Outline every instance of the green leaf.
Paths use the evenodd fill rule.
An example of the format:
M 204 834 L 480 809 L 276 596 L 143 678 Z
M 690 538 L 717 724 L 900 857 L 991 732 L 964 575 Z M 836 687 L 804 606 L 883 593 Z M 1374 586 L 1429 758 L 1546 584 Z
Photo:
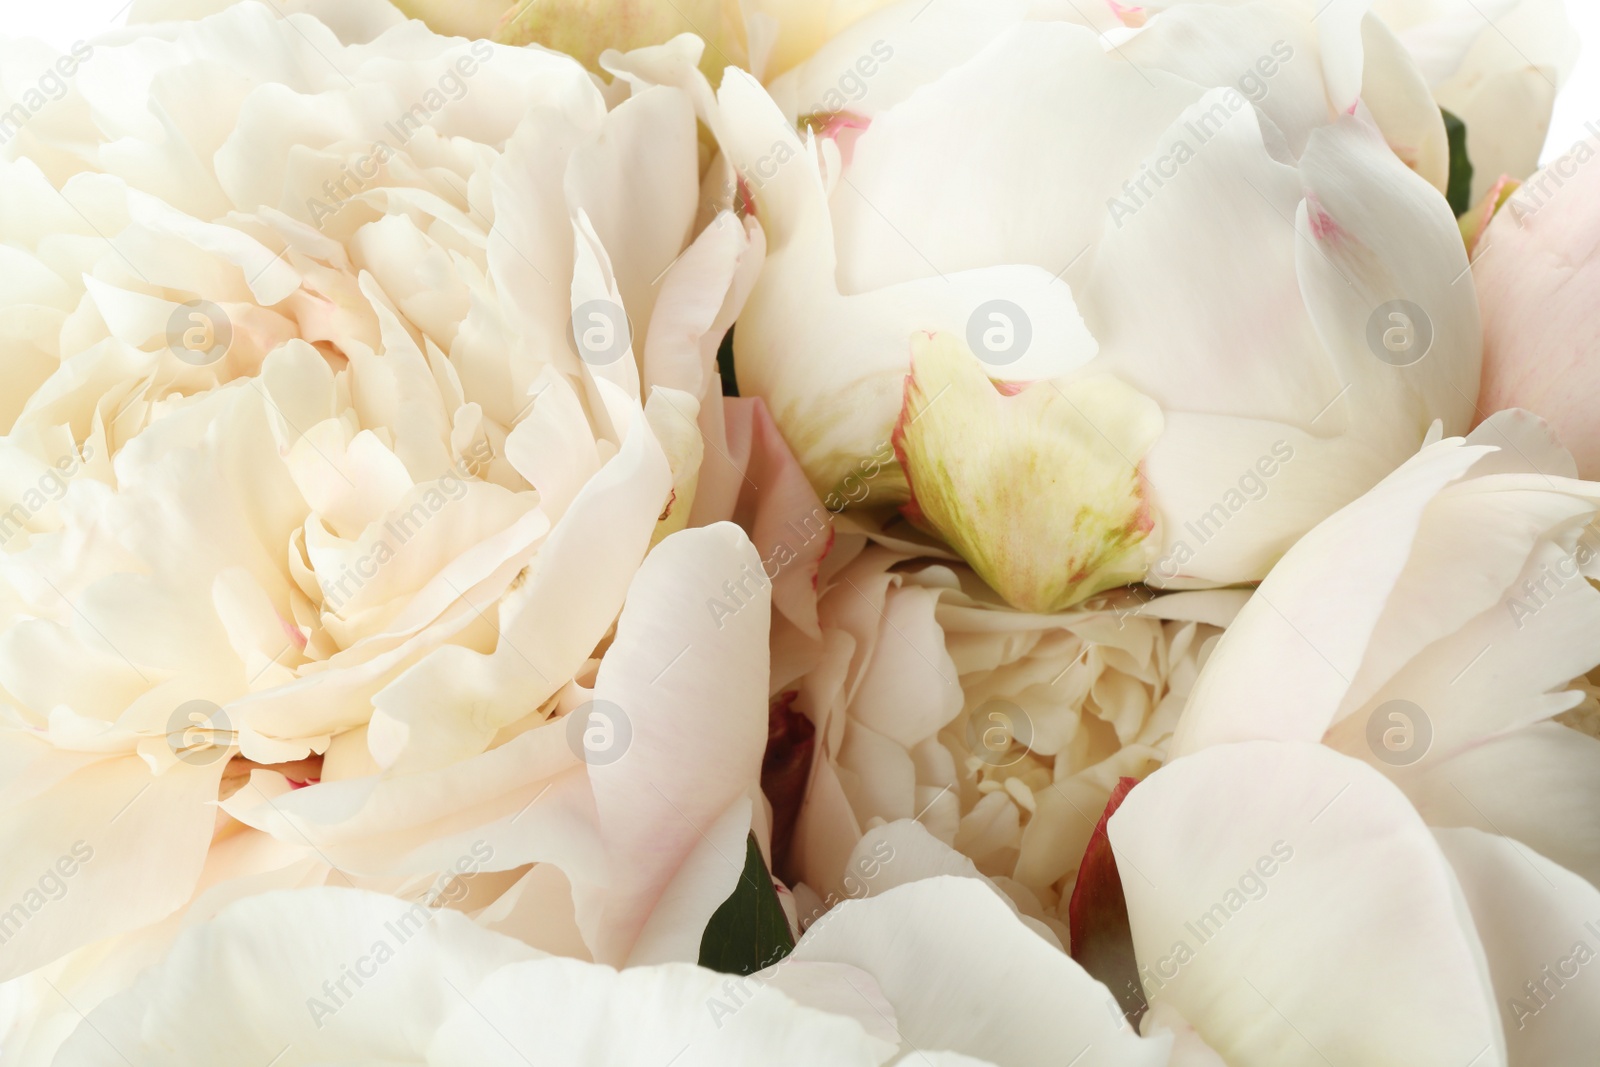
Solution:
M 733 348 L 734 326 L 730 326 L 719 347 L 716 360 L 718 370 L 722 384 L 722 396 L 739 397 L 739 393 L 736 379 Z
M 748 975 L 774 964 L 788 955 L 795 948 L 788 924 L 753 832 L 747 839 L 747 851 L 744 867 L 734 892 L 714 913 L 703 935 L 699 958 L 699 965 L 724 973 Z
M 1471 208 L 1471 189 L 1474 169 L 1467 152 L 1467 130 L 1464 122 L 1448 110 L 1441 108 L 1447 134 L 1449 149 L 1449 173 L 1446 197 L 1455 215 L 1458 219 Z

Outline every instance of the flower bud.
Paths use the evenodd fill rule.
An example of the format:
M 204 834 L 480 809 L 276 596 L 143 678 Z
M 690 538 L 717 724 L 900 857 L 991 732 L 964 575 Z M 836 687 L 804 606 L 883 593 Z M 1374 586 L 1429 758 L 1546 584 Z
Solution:
M 1579 473 L 1586 478 L 1600 477 L 1600 426 L 1593 413 L 1600 396 L 1600 323 L 1593 312 L 1600 284 L 1600 140 L 1583 141 L 1523 184 L 1503 205 L 1480 239 L 1474 270 L 1484 326 L 1484 373 L 1478 408 L 1484 416 L 1515 406 L 1539 412 L 1577 461 Z

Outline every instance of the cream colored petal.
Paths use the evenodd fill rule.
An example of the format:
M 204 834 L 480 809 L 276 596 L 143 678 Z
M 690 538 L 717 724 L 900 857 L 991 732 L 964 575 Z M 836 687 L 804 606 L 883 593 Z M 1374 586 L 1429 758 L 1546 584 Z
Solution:
M 189 901 L 201 872 L 215 820 L 213 802 L 225 759 L 198 764 L 175 762 L 154 776 L 144 760 L 130 753 L 107 756 L 85 764 L 68 753 L 36 752 L 32 776 L 48 773 L 50 762 L 73 764 L 74 771 L 32 797 L 6 808 L 4 823 L 4 852 L 10 858 L 0 898 L 8 902 L 0 917 L 0 977 L 11 978 L 53 960 L 86 943 L 160 920 Z M 42 747 L 34 740 L 10 739 L 6 742 L 37 750 Z
M 636 576 L 595 682 L 589 729 L 613 729 L 608 742 L 587 755 L 599 826 L 611 870 L 602 894 L 578 896 L 578 919 L 599 962 L 697 959 L 703 925 L 733 889 L 743 867 L 742 843 L 750 824 L 717 832 L 724 817 L 758 782 L 767 733 L 767 637 L 770 615 L 769 593 L 753 546 L 736 526 L 721 524 L 674 534 L 655 547 Z M 665 897 L 685 894 L 693 901 L 670 932 L 652 923 L 651 915 Z M 716 856 L 696 865 L 685 862 L 710 837 Z M 730 599 L 729 589 L 739 589 L 742 601 L 714 614 L 709 605 Z M 617 720 L 608 725 L 594 715 Z
M 991 888 L 972 878 L 941 876 L 904 885 L 870 899 L 842 903 L 809 929 L 791 959 L 847 963 L 872 975 L 895 1010 L 903 1049 L 949 1050 L 999 1063 L 1022 1065 L 1060 1064 L 1062 1056 L 1079 1056 L 1080 1064 L 1165 1065 L 1170 1044 L 1166 1038 L 1139 1039 L 1106 1007 L 1111 995 L 1057 948 L 1028 930 Z
M 76 1067 L 153 1062 L 191 1067 L 245 1059 L 303 1067 L 326 1062 L 418 1064 L 436 1031 L 464 997 L 475 996 L 485 978 L 506 964 L 536 956 L 526 945 L 479 929 L 461 914 L 350 889 L 330 888 L 271 893 L 238 902 L 213 922 L 185 932 L 162 963 L 144 974 L 134 987 L 94 1009 L 53 1062 Z
M 374 721 L 393 733 L 384 746 L 386 760 L 407 768 L 435 767 L 484 749 L 496 730 L 528 714 L 570 679 L 610 627 L 666 500 L 671 478 L 666 459 L 637 408 L 621 450 L 581 491 L 541 548 L 533 574 L 503 611 L 494 652 L 486 655 L 461 646 L 449 646 L 434 653 L 374 697 Z
M 1600 885 L 1600 818 L 1595 796 L 1600 792 L 1600 741 L 1549 721 L 1472 747 L 1403 784 L 1424 819 L 1434 827 L 1468 827 L 1505 836 Z
M 1512 1066 L 1580 1062 L 1600 1037 L 1600 983 L 1584 981 L 1584 972 L 1600 951 L 1600 890 L 1584 879 L 1507 838 L 1470 829 L 1438 830 L 1435 835 L 1457 874 L 1487 954 Z
M 1175 756 L 1227 741 L 1272 737 L 1287 740 L 1318 741 L 1333 721 L 1384 611 L 1389 593 L 1404 568 L 1428 504 L 1442 488 L 1464 475 L 1488 449 L 1443 441 L 1424 452 L 1302 538 L 1273 571 L 1219 642 L 1196 685 L 1171 745 Z M 1293 679 L 1294 702 L 1286 709 L 1274 685 L 1264 679 Z M 1328 593 L 1328 582 L 1337 581 L 1341 591 L 1337 602 Z
M 766 983 L 680 964 L 618 970 L 551 958 L 502 968 L 485 983 L 469 1005 L 460 1005 L 433 1040 L 426 1062 L 437 1067 L 513 1066 L 527 1063 L 601 1063 L 625 1067 L 652 1067 L 673 1056 L 710 1067 L 726 1067 L 754 1063 L 786 1067 L 827 1063 L 848 1067 L 869 1067 L 887 1061 L 894 1047 L 872 1036 L 856 1020 L 799 1004 Z
M 1450 1065 L 1459 1062 L 1505 1063 L 1505 1044 L 1481 946 L 1450 866 L 1405 796 L 1369 767 L 1316 744 L 1249 742 L 1215 747 L 1171 762 L 1133 789 L 1109 823 L 1147 998 L 1171 1005 L 1226 1062 L 1244 1067 L 1324 1064 L 1330 1059 Z M 1327 961 L 1310 982 L 1304 961 Z M 1347 951 L 1356 939 L 1364 948 L 1358 959 Z

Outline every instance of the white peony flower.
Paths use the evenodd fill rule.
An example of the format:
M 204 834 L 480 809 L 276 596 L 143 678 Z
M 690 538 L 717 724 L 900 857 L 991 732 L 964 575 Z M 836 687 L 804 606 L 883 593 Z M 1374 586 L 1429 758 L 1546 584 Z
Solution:
M 1134 788 L 1108 823 L 1138 960 L 1136 978 L 1151 1006 L 1143 1030 L 1193 1035 L 1214 1057 L 1195 1061 L 1237 1067 L 1325 1067 L 1329 1062 L 1529 1067 L 1586 1062 L 1600 1033 L 1600 987 L 1588 980 L 1600 950 L 1600 889 L 1514 838 L 1470 828 L 1436 828 L 1373 766 L 1316 743 L 1256 741 L 1217 745 L 1171 762 Z
M 179 937 L 168 956 L 127 991 L 90 1012 L 54 1061 L 57 1067 L 156 1062 L 181 1067 L 229 1062 L 429 1064 L 601 1063 L 655 1067 L 670 1060 L 699 1064 L 883 1064 L 904 1054 L 932 1064 L 1058 1064 L 1065 1049 L 1091 1067 L 1164 1067 L 1171 1038 L 1140 1039 L 1104 1010 L 1107 990 L 1017 921 L 993 892 L 976 880 L 946 876 L 899 887 L 876 899 L 842 905 L 775 966 L 743 978 L 682 964 L 616 969 L 548 955 L 479 928 L 456 912 L 413 907 L 389 897 L 335 888 L 272 893 L 245 900 Z
M 1580 976 L 1600 948 L 1599 582 L 1600 489 L 1526 412 L 1472 422 L 1482 349 L 1473 281 L 1448 205 L 1443 102 L 1476 114 L 1489 164 L 1526 153 L 1505 114 L 1540 114 L 1559 46 L 1518 68 L 1496 47 L 1436 33 L 1449 6 L 1366 0 L 1079 5 L 1052 0 L 666 4 L 548 0 L 392 7 L 375 0 L 140 0 L 131 26 L 62 54 L 0 42 L 0 303 L 7 399 L 0 412 L 0 1064 L 790 1063 L 1188 1067 L 1397 1062 L 1532 1067 L 1581 1061 L 1600 1039 L 1600 1004 Z M 711 918 L 748 878 L 741 856 L 761 857 L 797 946 L 747 978 L 698 967 Z M 717 348 L 736 317 L 743 398 L 722 398 Z M 1548 29 L 1560 22 L 1535 0 L 1505 0 L 1489 18 Z
M 957 548 L 989 584 L 1022 609 L 1050 612 L 1141 576 L 1170 587 L 1257 580 L 1300 534 L 1369 487 L 1415 450 L 1435 418 L 1464 432 L 1477 391 L 1480 337 L 1462 242 L 1443 197 L 1447 160 L 1443 122 L 1410 58 L 1360 3 L 1160 4 L 1151 9 L 908 0 L 857 22 L 764 92 L 738 71 L 724 76 L 716 133 L 765 229 L 770 255 L 735 334 L 740 387 L 765 397 L 820 493 L 836 492 L 869 463 L 882 466 L 867 506 L 896 505 Z M 832 91 L 862 57 L 873 63 L 862 94 L 843 101 Z M 897 463 L 875 459 L 892 445 Z
M 94 42 L 62 98 L 27 116 L 0 149 L 0 244 L 5 254 L 8 392 L 0 455 L 0 769 L 0 977 L 24 975 L 13 992 L 31 1005 L 6 1036 L 6 1056 L 46 1056 L 68 1023 L 148 963 L 181 927 L 261 889 L 335 881 L 433 900 L 472 891 L 524 940 L 611 963 L 695 959 L 706 920 L 733 889 L 752 822 L 765 834 L 758 784 L 765 735 L 770 587 L 753 586 L 737 619 L 718 621 L 684 611 L 761 567 L 750 538 L 730 523 L 754 449 L 748 413 L 724 417 L 713 354 L 761 260 L 760 230 L 702 205 L 695 100 L 678 87 L 602 83 L 567 56 L 437 36 L 382 4 L 345 3 L 326 18 L 245 2 L 199 21 L 140 25 Z
M 1561 864 L 1600 883 L 1600 829 L 1593 790 L 1600 784 L 1600 742 L 1552 719 L 1583 710 L 1588 695 L 1580 680 L 1600 663 L 1600 594 L 1590 582 L 1600 575 L 1600 548 L 1593 525 L 1600 516 L 1600 484 L 1577 480 L 1574 462 L 1537 419 L 1521 411 L 1497 413 L 1467 437 L 1437 441 L 1296 545 L 1239 614 L 1198 679 L 1172 742 L 1175 757 L 1219 743 L 1257 739 L 1324 742 L 1392 777 L 1436 826 L 1473 826 L 1514 836 Z
M 1467 154 L 1473 166 L 1471 203 L 1480 202 L 1504 176 L 1523 180 L 1536 170 L 1549 127 L 1556 94 L 1571 72 L 1578 55 L 1578 40 L 1561 0 L 1373 0 L 1372 11 L 1391 29 L 1414 59 L 1439 105 L 1459 117 L 1465 125 Z
M 961 857 L 962 870 L 991 878 L 1050 938 L 1067 943 L 1068 904 L 1084 849 L 1120 777 L 1142 778 L 1160 764 L 1205 651 L 1246 596 L 1240 591 L 1204 591 L 1159 597 L 1121 593 L 1083 608 L 1054 615 L 1023 614 L 1002 603 L 964 566 L 866 542 L 846 529 L 824 565 L 818 596 L 823 649 L 808 673 L 789 685 L 774 674 L 781 714 L 806 717 L 813 763 L 800 791 L 772 796 L 776 808 L 797 810 L 791 848 L 780 834 L 778 870 L 793 877 L 802 922 L 829 903 L 854 896 L 874 827 L 911 819 Z M 781 641 L 775 645 L 775 663 L 792 658 Z
M 1135 790 L 1110 824 L 1142 967 L 1146 995 L 1175 1009 L 1231 1064 L 1321 1063 L 1316 1054 L 1445 1063 L 1482 1054 L 1482 1063 L 1580 1063 L 1600 1036 L 1600 988 L 1572 979 L 1600 950 L 1600 895 L 1600 742 L 1592 736 L 1594 700 L 1582 676 L 1600 664 L 1600 617 L 1595 522 L 1600 515 L 1600 485 L 1578 480 L 1572 458 L 1524 411 L 1496 414 L 1466 438 L 1437 441 L 1293 547 L 1239 614 L 1200 673 L 1171 744 L 1172 761 Z M 1193 946 L 1194 963 L 1172 964 L 1174 940 L 1254 849 L 1266 849 L 1279 837 L 1296 850 L 1294 873 L 1242 922 L 1212 949 Z M 1350 968 L 1305 969 L 1307 959 L 1330 959 L 1361 944 Z M 1312 864 L 1302 864 L 1301 840 L 1315 847 Z
M 1208 627 L 1156 620 L 1218 613 L 1224 592 L 1174 594 L 1107 614 L 1082 610 L 1047 621 L 976 603 L 971 577 L 874 546 L 823 579 L 824 663 L 801 683 L 795 706 L 831 708 L 818 731 L 818 757 L 791 858 L 809 879 L 795 890 L 803 921 L 922 878 L 951 874 L 990 879 L 1041 938 L 1057 938 L 1126 1004 L 1134 998 L 1146 1036 L 1172 1035 L 1175 1064 L 1291 1065 L 1336 1062 L 1491 1063 L 1521 1067 L 1581 1061 L 1600 1034 L 1600 1004 L 1581 976 L 1600 957 L 1599 742 L 1551 717 L 1590 728 L 1596 704 L 1582 675 L 1600 663 L 1594 539 L 1600 487 L 1577 480 L 1571 458 L 1526 413 L 1504 412 L 1464 439 L 1437 441 L 1292 548 L 1200 662 L 1192 651 Z M 1113 795 L 1108 825 L 1133 956 L 1069 940 L 1084 919 L 1105 921 L 1104 881 L 1084 885 L 1077 868 L 1109 790 L 1122 775 L 1144 780 Z M 1145 735 L 1086 768 L 1070 743 L 1050 763 L 1017 742 L 1025 731 L 1041 749 L 1064 723 L 1073 739 L 1107 737 L 1107 707 L 1146 708 L 1165 690 L 1161 706 L 1131 720 Z M 1079 657 L 1096 669 L 1080 710 L 1050 694 L 1052 671 L 1072 681 Z M 1012 693 L 996 737 L 1001 769 L 984 760 L 983 710 Z M 921 715 L 955 726 L 916 746 L 901 737 Z M 1150 686 L 1130 652 L 1142 644 L 1168 678 Z M 960 679 L 960 692 L 941 691 L 940 674 Z

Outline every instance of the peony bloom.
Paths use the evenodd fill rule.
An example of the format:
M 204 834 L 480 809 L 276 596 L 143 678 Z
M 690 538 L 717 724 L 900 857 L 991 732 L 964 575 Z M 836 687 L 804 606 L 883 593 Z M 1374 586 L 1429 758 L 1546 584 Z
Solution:
M 1430 818 L 1508 833 L 1589 878 L 1600 880 L 1600 833 L 1594 832 L 1592 793 L 1600 778 L 1600 742 L 1551 720 L 1588 721 L 1583 677 L 1600 663 L 1600 594 L 1590 582 L 1600 575 L 1600 484 L 1578 480 L 1572 460 L 1534 416 L 1513 410 L 1495 415 L 1467 437 L 1437 441 L 1296 545 L 1241 611 L 1197 680 L 1171 745 L 1174 758 L 1220 743 L 1258 739 L 1324 742 L 1390 775 Z
M 1582 969 L 1599 956 L 1600 742 L 1567 724 L 1589 727 L 1598 713 L 1584 674 L 1600 663 L 1600 593 L 1592 585 L 1600 486 L 1576 480 L 1570 459 L 1532 416 L 1507 411 L 1463 439 L 1438 440 L 1291 549 L 1203 658 L 1188 653 L 1206 624 L 1155 623 L 1151 616 L 1194 617 L 1224 592 L 1169 594 L 1127 616 L 1073 612 L 1078 629 L 1100 626 L 1097 644 L 1064 634 L 1038 639 L 1042 621 L 990 604 L 973 623 L 976 584 L 895 558 L 864 568 L 883 548 L 867 548 L 824 587 L 821 615 L 830 656 L 795 701 L 836 691 L 847 710 L 840 758 L 819 766 L 795 842 L 797 863 L 817 863 L 805 822 L 826 811 L 868 816 L 834 879 L 796 887 L 802 913 L 942 873 L 988 878 L 1036 933 L 1088 956 L 1077 937 L 1081 898 L 1106 891 L 1075 869 L 1042 892 L 1033 872 L 1090 862 L 1096 785 L 1121 774 L 1143 780 L 1113 794 L 1107 828 L 1132 955 L 1096 954 L 1090 972 L 1126 1005 L 1133 996 L 1144 1035 L 1174 1041 L 1174 1062 L 1273 1067 L 1348 1062 L 1489 1063 L 1522 1067 L 1581 1062 L 1600 1034 L 1600 996 L 1581 981 Z M 1049 699 L 1050 670 L 1074 653 L 1125 664 L 1140 631 L 1115 650 L 1116 623 L 1162 626 L 1155 657 L 1176 675 L 1143 730 L 1160 743 L 1127 745 L 1102 768 L 1071 775 L 1070 745 L 1047 776 L 984 790 L 990 752 L 1022 769 L 1040 764 L 1015 738 L 1076 719 Z M 898 735 L 918 712 L 952 703 L 938 690 L 941 670 L 960 679 L 963 704 L 1009 690 L 1008 718 L 969 717 L 967 750 L 986 812 L 965 812 L 967 784 L 939 793 L 935 769 L 962 750 L 956 729 L 895 758 Z M 1013 825 L 996 794 L 1032 807 L 1015 850 L 984 848 Z M 1101 667 L 1094 694 L 1141 695 L 1133 680 Z M 1049 815 L 1053 792 L 1077 801 L 1078 823 Z M 1028 647 L 1051 661 L 991 667 Z M 856 620 L 838 636 L 829 630 L 840 607 Z M 1084 713 L 1075 734 L 1107 735 Z M 952 807 L 964 815 L 954 836 L 944 829 Z
M 804 61 L 835 35 L 893 0 L 746 0 L 740 3 L 715 0 L 517 0 L 492 28 L 496 40 L 514 44 L 534 43 L 570 54 L 594 69 L 600 69 L 600 56 L 608 49 L 627 50 L 662 44 L 681 34 L 694 34 L 706 43 L 700 66 L 714 80 L 726 66 L 736 66 L 763 78 L 774 77 Z M 431 9 L 444 7 L 435 0 L 426 0 L 424 16 L 432 21 Z M 484 36 L 491 28 L 486 23 L 481 26 Z
M 1466 150 L 1473 167 L 1470 203 L 1478 204 L 1504 175 L 1519 180 L 1535 171 L 1548 131 L 1556 93 L 1571 71 L 1578 54 L 1578 40 L 1561 0 L 1372 0 L 1372 11 L 1390 28 L 1413 59 L 1439 105 L 1461 119 L 1466 129 Z
M 1594 987 L 1571 983 L 1573 955 L 1597 952 L 1595 887 L 1600 879 L 1600 753 L 1593 688 L 1583 677 L 1600 663 L 1599 484 L 1578 480 L 1572 458 L 1525 412 L 1498 413 L 1466 438 L 1437 441 L 1295 545 L 1239 614 L 1200 673 L 1171 744 L 1172 762 L 1132 793 L 1127 804 L 1164 795 L 1155 782 L 1188 782 L 1162 807 L 1130 820 L 1144 827 L 1118 842 L 1119 813 L 1111 822 L 1112 841 L 1166 894 L 1160 898 L 1122 867 L 1142 967 L 1164 954 L 1180 914 L 1198 915 L 1199 896 L 1173 896 L 1177 884 L 1204 897 L 1249 849 L 1334 829 L 1295 829 L 1326 803 L 1335 825 L 1357 813 L 1334 792 L 1347 783 L 1381 804 L 1346 828 L 1343 858 L 1328 857 L 1352 887 L 1331 916 L 1351 923 L 1343 935 L 1312 918 L 1328 909 L 1294 891 L 1291 910 L 1261 909 L 1246 937 L 1234 938 L 1170 994 L 1174 1006 L 1232 1063 L 1320 1062 L 1273 1058 L 1298 1042 L 1277 1017 L 1264 1018 L 1236 973 L 1267 944 L 1288 949 L 1277 967 L 1301 969 L 1320 938 L 1413 948 L 1390 964 L 1362 961 L 1360 984 L 1379 1020 L 1405 988 L 1406 1019 L 1373 1026 L 1391 1051 L 1419 1041 L 1416 1063 L 1489 1049 L 1485 1063 L 1581 1063 L 1599 1034 Z M 1317 1007 L 1347 1001 L 1261 969 L 1258 983 L 1280 1010 L 1326 1050 L 1351 1049 L 1348 1022 Z M 1224 982 L 1233 1019 L 1249 1011 L 1253 1030 L 1214 1016 Z M 1452 933 L 1463 895 L 1472 923 Z M 1141 912 L 1156 919 L 1147 936 L 1139 933 Z M 1407 898 L 1420 891 L 1442 895 L 1436 903 Z M 1421 962 L 1433 977 L 1406 977 Z M 1403 876 L 1401 865 L 1432 870 Z M 1414 840 L 1398 852 L 1400 831 Z
M 141 25 L 92 44 L 62 98 L 10 128 L 0 161 L 0 235 L 8 261 L 5 435 L 0 438 L 4 567 L 0 569 L 0 845 L 0 977 L 39 971 L 12 990 L 30 1006 L 6 1038 L 7 1056 L 46 1056 L 64 1025 L 148 963 L 177 930 L 252 892 L 329 881 L 429 899 L 470 890 L 499 905 L 495 921 L 529 943 L 611 963 L 695 959 L 704 925 L 739 877 L 724 857 L 766 826 L 757 788 L 767 721 L 769 601 L 757 547 L 725 517 L 748 512 L 741 487 L 770 455 L 753 401 L 725 410 L 711 361 L 762 256 L 759 230 L 702 202 L 695 102 L 680 88 L 620 82 L 606 90 L 567 56 L 437 36 L 379 3 L 344 3 L 332 21 L 245 2 L 199 21 Z M 744 609 L 722 621 L 682 611 L 738 581 Z
M 822 652 L 809 672 L 791 684 L 782 681 L 775 664 L 795 656 L 782 641 L 774 646 L 777 715 L 802 715 L 813 729 L 811 767 L 801 796 L 772 798 L 780 810 L 790 798 L 798 809 L 791 847 L 779 840 L 778 871 L 793 879 L 802 919 L 820 903 L 850 897 L 874 827 L 914 819 L 944 850 L 955 849 L 970 872 L 988 877 L 1053 939 L 1067 942 L 1067 905 L 1086 844 L 1120 777 L 1142 777 L 1160 763 L 1205 651 L 1246 595 L 1236 591 L 1200 591 L 1149 599 L 1123 592 L 1077 610 L 1051 615 L 1023 614 L 999 601 L 966 566 L 867 541 L 847 520 L 822 573 L 819 603 Z
M 1255 741 L 1220 744 L 1174 760 L 1133 789 L 1108 823 L 1137 960 L 1127 968 L 1149 1003 L 1144 1032 L 1172 1031 L 1180 1044 L 1212 1050 L 1190 1062 L 1233 1067 L 1325 1067 L 1330 1063 L 1545 1067 L 1589 1062 L 1600 1031 L 1600 987 L 1587 979 L 1600 953 L 1600 889 L 1512 836 L 1474 828 L 1437 826 L 1371 764 L 1312 742 Z
M 271 893 L 240 902 L 180 937 L 166 958 L 128 990 L 88 1014 L 54 1062 L 60 1067 L 156 1062 L 181 1067 L 277 1060 L 282 1065 L 375 1062 L 453 1067 L 551 1062 L 657 1067 L 672 1058 L 713 1067 L 834 1064 L 870 1067 L 909 1054 L 936 1067 L 1047 1067 L 1069 1049 L 1088 1067 L 1166 1067 L 1171 1038 L 1140 1039 L 1106 1011 L 1107 990 L 1019 922 L 989 888 L 970 878 L 942 877 L 897 887 L 878 898 L 841 905 L 777 965 L 743 978 L 678 963 L 619 970 L 543 953 L 479 927 L 458 912 L 411 907 L 391 897 L 333 888 Z
M 1594 416 L 1594 366 L 1600 350 L 1600 324 L 1593 310 L 1600 293 L 1600 164 L 1600 139 L 1590 138 L 1576 145 L 1522 185 L 1505 200 L 1479 242 L 1473 271 L 1483 312 L 1485 365 L 1479 409 L 1488 413 L 1515 406 L 1537 411 L 1572 451 L 1582 477 L 1600 479 L 1600 423 Z
M 1459 235 L 1445 200 L 1444 124 L 1408 57 L 1358 5 L 1273 4 L 1077 8 L 908 1 L 861 20 L 764 92 L 738 71 L 724 76 L 717 134 L 763 224 L 770 254 L 734 336 L 740 388 L 763 396 L 823 496 L 872 467 L 870 507 L 892 504 L 957 548 L 990 585 L 1023 610 L 1054 611 L 1145 574 L 1157 585 L 1187 586 L 1257 580 L 1300 534 L 1378 481 L 1417 448 L 1434 419 L 1467 430 L 1479 378 L 1480 336 Z M 874 70 L 848 102 L 833 92 L 861 59 Z

